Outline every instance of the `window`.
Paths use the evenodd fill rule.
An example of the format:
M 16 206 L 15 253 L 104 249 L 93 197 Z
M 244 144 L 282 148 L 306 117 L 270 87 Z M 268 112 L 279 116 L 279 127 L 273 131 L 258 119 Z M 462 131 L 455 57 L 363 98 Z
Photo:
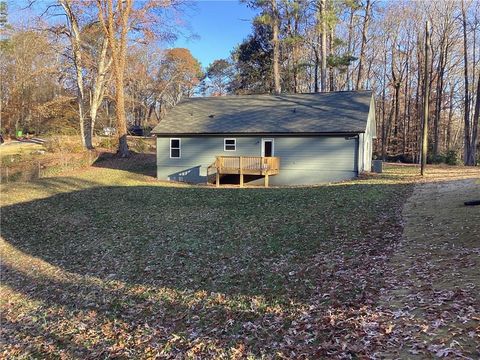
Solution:
M 181 156 L 181 140 L 178 138 L 173 138 L 171 139 L 170 140 L 170 158 L 180 158 Z
M 232 138 L 228 138 L 224 139 L 224 151 L 236 151 L 236 139 Z

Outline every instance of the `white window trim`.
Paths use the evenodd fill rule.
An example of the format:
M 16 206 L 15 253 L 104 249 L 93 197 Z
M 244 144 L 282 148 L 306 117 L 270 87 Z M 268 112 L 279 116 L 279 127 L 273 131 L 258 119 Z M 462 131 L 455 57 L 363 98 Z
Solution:
M 236 138 L 224 138 L 224 151 L 229 152 L 235 152 L 237 148 L 237 145 Z M 227 150 L 226 147 L 227 146 L 226 141 L 229 140 L 233 140 L 234 142 L 233 146 L 236 148 L 233 150 Z M 230 143 L 229 146 L 232 146 Z
M 272 145 L 272 155 L 270 156 L 274 157 L 275 155 L 275 143 L 273 138 L 262 138 L 261 145 L 261 156 L 264 157 L 265 157 L 265 141 L 271 141 Z
M 169 141 L 169 157 L 172 159 L 177 159 L 181 158 L 181 139 L 179 138 L 170 138 Z M 177 148 L 172 148 L 172 140 L 178 140 L 179 142 L 179 147 Z M 172 149 L 178 149 L 179 151 L 179 156 L 177 157 L 172 157 Z

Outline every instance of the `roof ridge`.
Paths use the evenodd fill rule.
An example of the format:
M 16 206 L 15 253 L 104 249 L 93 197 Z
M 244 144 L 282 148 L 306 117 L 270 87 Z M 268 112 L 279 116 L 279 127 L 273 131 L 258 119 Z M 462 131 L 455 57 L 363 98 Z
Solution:
M 195 96 L 182 99 L 182 101 L 193 99 L 226 99 L 247 97 L 264 96 L 274 97 L 283 96 L 290 96 L 313 95 L 323 95 L 343 93 L 354 93 L 373 92 L 372 90 L 366 89 L 360 90 L 341 90 L 325 92 L 313 92 L 291 93 L 285 93 L 275 94 L 271 93 L 251 94 L 228 94 L 220 96 Z

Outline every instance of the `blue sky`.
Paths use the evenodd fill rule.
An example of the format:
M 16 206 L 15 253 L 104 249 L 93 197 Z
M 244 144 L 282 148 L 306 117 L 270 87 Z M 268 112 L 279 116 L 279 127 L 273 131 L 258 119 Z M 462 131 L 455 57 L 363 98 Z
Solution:
M 194 57 L 200 61 L 203 67 L 208 66 L 213 60 L 228 57 L 235 46 L 248 36 L 251 31 L 251 20 L 256 15 L 256 11 L 239 2 L 239 0 L 192 0 L 193 5 L 185 12 L 183 21 L 187 24 L 187 28 L 184 32 L 186 36 L 180 37 L 172 44 L 168 44 L 167 47 L 184 47 L 190 49 Z M 53 1 L 41 0 L 37 0 L 35 9 L 20 11 L 25 4 L 25 0 L 8 0 L 10 22 L 28 24 L 29 20 L 32 16 L 37 15 L 43 11 L 47 4 Z M 197 36 L 187 36 L 189 33 Z
M 181 38 L 176 41 L 174 47 L 184 47 L 190 49 L 193 56 L 199 60 L 204 67 L 208 66 L 213 60 L 228 57 L 235 46 L 248 36 L 251 31 L 251 21 L 257 12 L 236 0 L 205 1 L 201 0 L 196 2 L 196 7 L 185 16 L 185 20 L 189 25 L 191 31 L 199 37 L 193 39 Z

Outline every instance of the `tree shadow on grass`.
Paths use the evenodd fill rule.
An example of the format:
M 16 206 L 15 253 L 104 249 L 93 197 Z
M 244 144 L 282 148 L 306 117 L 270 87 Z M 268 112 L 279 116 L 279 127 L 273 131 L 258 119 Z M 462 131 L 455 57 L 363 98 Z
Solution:
M 10 320 L 10 313 L 3 316 L 2 326 L 3 338 L 7 346 L 20 346 L 23 350 L 37 355 L 67 353 L 70 357 L 83 358 L 95 358 L 122 354 L 139 357 L 151 346 L 160 349 L 178 334 L 194 333 L 196 338 L 209 338 L 209 331 L 224 324 L 231 318 L 242 324 L 260 318 L 273 318 L 273 314 L 237 308 L 221 302 L 216 302 L 214 297 L 199 297 L 192 294 L 181 296 L 170 289 L 125 287 L 123 283 L 115 282 L 111 283 L 78 279 L 69 282 L 53 278 L 40 272 L 35 275 L 19 271 L 12 266 L 3 264 L 2 269 L 4 275 L 3 286 L 7 286 L 14 292 L 43 304 L 32 311 L 22 311 L 19 317 Z M 226 339 L 216 338 L 217 342 L 223 340 L 227 343 L 231 332 L 227 330 Z M 177 352 L 187 351 L 182 344 L 178 344 Z M 249 336 L 255 335 L 250 331 Z
M 103 281 L 99 279 L 70 274 L 41 261 L 35 261 L 34 266 L 17 268 L 31 260 L 30 256 L 14 249 L 17 258 L 12 262 L 2 263 L 2 292 L 8 291 L 9 304 L 3 307 L 1 331 L 5 349 L 21 355 L 44 356 L 65 356 L 72 358 L 95 359 L 101 357 L 123 356 L 138 358 L 155 351 L 168 358 L 174 358 L 176 354 L 188 352 L 194 342 L 216 343 L 227 349 L 232 345 L 238 328 L 229 328 L 228 321 L 238 324 L 250 324 L 254 321 L 276 321 L 277 331 L 281 330 L 284 321 L 291 321 L 291 313 L 258 309 L 247 298 L 243 304 L 238 300 L 228 300 L 216 294 L 181 292 L 169 288 L 134 286 L 118 281 Z M 254 328 L 242 329 L 243 336 L 253 338 L 261 334 L 268 341 L 273 341 L 278 335 L 274 333 L 260 332 Z M 260 348 L 252 344 L 252 349 L 260 353 Z M 178 343 L 179 335 L 187 337 Z M 212 335 L 212 329 L 221 331 Z M 32 309 L 31 300 L 37 304 Z M 14 307 L 13 312 L 9 307 L 12 303 Z
M 321 288 L 329 293 L 330 281 L 325 282 L 325 274 L 335 273 L 340 266 L 362 266 L 362 258 L 381 252 L 390 245 L 390 239 L 385 239 L 383 232 L 386 226 L 398 231 L 398 215 L 393 207 L 385 214 L 382 210 L 386 201 L 395 200 L 405 192 L 406 187 L 360 185 L 339 187 L 302 188 L 270 190 L 258 189 L 241 192 L 236 189 L 174 188 L 155 186 L 99 187 L 59 194 L 39 200 L 3 207 L 1 221 L 3 238 L 9 243 L 24 252 L 73 273 L 105 279 L 115 279 L 128 283 L 170 287 L 175 289 L 196 291 L 219 292 L 229 295 L 261 296 L 276 302 L 303 301 L 318 292 L 319 282 L 324 282 Z M 349 281 L 342 301 L 355 301 L 362 291 Z M 336 258 L 344 257 L 348 264 L 336 264 Z
M 154 177 L 156 176 L 156 155 L 153 153 L 138 153 L 132 152 L 132 156 L 128 158 L 120 158 L 113 153 L 102 152 L 92 166 L 102 168 L 107 168 L 127 171 L 142 175 Z
M 56 317 L 48 316 L 48 320 L 45 319 L 45 312 L 49 308 L 44 308 L 28 313 L 28 316 L 20 316 L 16 318 L 10 318 L 9 314 L 2 314 L 2 326 L 0 331 L 2 338 L 4 356 L 10 352 L 15 354 L 19 357 L 30 355 L 35 358 L 48 355 L 65 356 L 68 358 L 88 358 L 89 350 L 85 347 L 78 344 L 69 336 L 60 335 L 54 331 L 49 330 L 49 325 L 55 323 L 61 323 L 62 319 Z M 43 321 L 38 321 L 39 318 L 43 318 Z M 63 321 L 68 320 L 64 317 Z
M 95 352 L 98 356 L 115 355 L 115 347 L 121 339 L 134 357 L 150 346 L 165 346 L 174 334 L 183 334 L 189 338 L 175 345 L 181 352 L 199 338 L 228 349 L 240 339 L 257 339 L 248 347 L 258 354 L 286 335 L 292 317 L 320 299 L 325 310 L 339 308 L 360 308 L 380 290 L 382 267 L 401 230 L 399 215 L 402 200 L 410 191 L 406 185 L 339 185 L 332 187 L 240 190 L 236 189 L 176 188 L 156 186 L 103 187 L 75 184 L 79 190 L 54 195 L 50 197 L 3 207 L 1 222 L 5 253 L 2 266 L 3 284 L 29 299 L 41 301 L 46 307 L 34 311 L 33 317 L 50 316 L 47 330 L 59 336 L 54 341 L 83 354 Z M 68 334 L 62 338 L 63 330 L 57 327 L 66 321 L 73 329 L 79 321 L 86 324 L 79 337 Z M 22 318 L 20 328 L 28 328 L 33 320 Z M 46 331 L 42 341 L 52 338 Z M 254 324 L 273 323 L 268 326 L 251 326 Z M 144 342 L 136 343 L 138 337 L 147 338 Z

